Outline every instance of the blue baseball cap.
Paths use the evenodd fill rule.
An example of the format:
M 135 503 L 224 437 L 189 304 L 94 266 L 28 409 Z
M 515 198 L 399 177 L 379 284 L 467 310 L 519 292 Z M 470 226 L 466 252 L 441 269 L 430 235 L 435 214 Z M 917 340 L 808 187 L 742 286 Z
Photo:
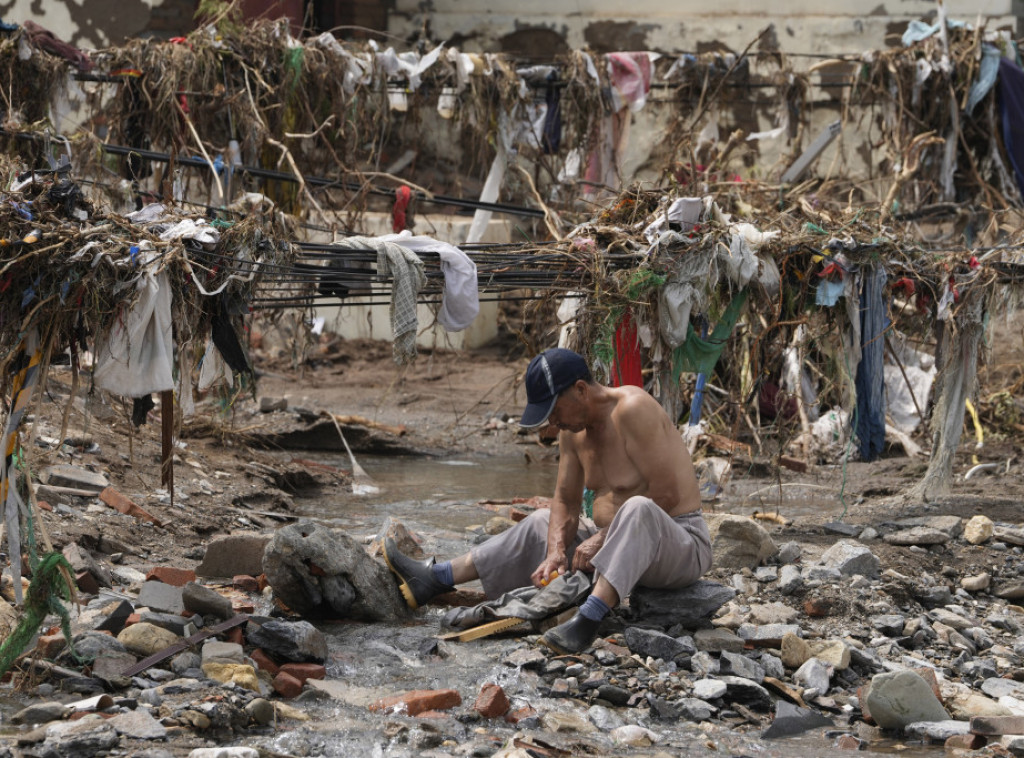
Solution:
M 592 375 L 583 357 L 573 351 L 561 348 L 552 348 L 538 355 L 530 362 L 526 373 L 525 384 L 528 403 L 519 422 L 523 428 L 535 428 L 544 424 L 555 406 L 559 394 L 579 380 L 592 381 Z

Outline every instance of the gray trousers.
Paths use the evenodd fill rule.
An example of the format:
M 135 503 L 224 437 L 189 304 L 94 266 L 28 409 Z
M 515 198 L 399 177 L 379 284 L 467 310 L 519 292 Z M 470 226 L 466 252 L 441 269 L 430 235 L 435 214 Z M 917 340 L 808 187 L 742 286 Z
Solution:
M 699 511 L 672 518 L 649 497 L 636 496 L 626 500 L 616 513 L 608 529 L 604 544 L 592 561 L 597 573 L 606 578 L 622 599 L 627 597 L 636 586 L 664 589 L 678 589 L 692 584 L 712 566 L 712 550 L 708 528 Z M 531 575 L 547 555 L 547 538 L 550 513 L 548 509 L 540 509 L 512 528 L 473 548 L 471 556 L 487 597 L 495 598 L 512 589 L 531 585 Z M 566 558 L 570 567 L 576 547 L 599 530 L 591 520 L 581 517 L 576 537 L 567 551 Z

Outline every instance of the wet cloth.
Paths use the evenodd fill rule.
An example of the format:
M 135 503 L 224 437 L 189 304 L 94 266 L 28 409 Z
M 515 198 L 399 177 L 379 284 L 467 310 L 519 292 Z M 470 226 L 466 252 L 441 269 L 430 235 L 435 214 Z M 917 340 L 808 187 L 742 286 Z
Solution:
M 609 526 L 604 544 L 592 561 L 597 571 L 609 581 L 620 597 L 627 597 L 636 585 L 660 589 L 677 589 L 690 585 L 710 568 L 712 559 L 710 535 L 700 511 L 672 518 L 650 498 L 636 496 L 624 501 Z M 472 549 L 471 556 L 487 597 L 494 598 L 516 588 L 532 586 L 531 575 L 547 555 L 549 509 L 540 509 L 509 530 Z M 576 536 L 565 555 L 570 566 L 576 547 L 600 530 L 592 520 L 581 517 Z
M 590 593 L 591 583 L 589 576 L 580 571 L 571 574 L 558 576 L 545 587 L 539 589 L 533 586 L 521 587 L 505 593 L 498 598 L 486 601 L 475 606 L 454 608 L 447 612 L 442 621 L 443 628 L 464 629 L 503 618 L 518 618 L 533 621 L 542 621 L 566 609 L 577 605 Z
M 887 277 L 885 269 L 880 266 L 864 274 L 861 295 L 861 319 L 862 357 L 856 372 L 856 402 L 857 418 L 856 431 L 860 445 L 859 450 L 864 461 L 873 461 L 883 452 L 885 441 L 885 409 L 884 358 L 885 332 L 889 324 L 883 292 Z
M 748 294 L 748 290 L 743 290 L 733 298 L 707 339 L 698 335 L 692 325 L 688 323 L 688 336 L 684 343 L 673 351 L 673 375 L 678 376 L 683 372 L 689 372 L 708 375 L 712 373 L 732 331 L 740 315 Z
M 1002 57 L 999 62 L 999 99 L 1004 142 L 1013 167 L 1018 186 L 1024 194 L 1024 70 L 1012 61 Z
M 477 267 L 465 252 L 449 243 L 436 240 L 424 235 L 413 235 L 407 231 L 394 235 L 381 236 L 381 241 L 394 242 L 418 254 L 426 252 L 437 253 L 440 258 L 445 284 L 442 302 L 437 314 L 437 321 L 449 332 L 456 332 L 466 329 L 475 319 L 479 312 L 479 297 Z

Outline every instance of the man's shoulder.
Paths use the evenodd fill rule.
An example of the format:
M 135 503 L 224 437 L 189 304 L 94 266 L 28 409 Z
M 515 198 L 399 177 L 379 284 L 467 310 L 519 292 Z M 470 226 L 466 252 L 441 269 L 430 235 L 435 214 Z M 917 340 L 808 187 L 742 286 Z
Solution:
M 664 410 L 658 401 L 642 388 L 630 385 L 614 388 L 618 398 L 614 412 L 615 415 L 632 417 L 637 415 L 645 417 L 649 414 L 663 414 Z

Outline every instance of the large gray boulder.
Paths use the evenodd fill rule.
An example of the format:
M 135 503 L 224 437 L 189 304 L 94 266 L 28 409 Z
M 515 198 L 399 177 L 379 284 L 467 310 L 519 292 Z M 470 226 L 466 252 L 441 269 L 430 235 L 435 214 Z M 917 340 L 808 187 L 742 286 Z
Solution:
M 879 674 L 873 677 L 865 701 L 867 709 L 875 723 L 883 729 L 898 730 L 914 722 L 931 721 L 945 721 L 951 718 L 934 693 L 930 685 L 918 674 L 910 670 Z
M 286 526 L 277 531 L 266 547 L 263 559 L 263 572 L 276 597 L 292 610 L 304 616 L 316 618 L 343 618 L 368 621 L 395 621 L 404 617 L 409 611 L 387 567 L 370 558 L 362 546 L 343 532 L 310 522 L 303 521 Z

